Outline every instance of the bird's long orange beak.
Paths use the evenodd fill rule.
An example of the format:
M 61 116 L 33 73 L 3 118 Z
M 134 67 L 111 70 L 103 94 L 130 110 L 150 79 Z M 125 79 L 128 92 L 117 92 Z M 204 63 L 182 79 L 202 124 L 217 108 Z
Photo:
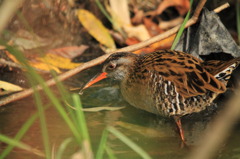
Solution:
M 82 89 L 83 90 L 89 87 L 95 83 L 96 83 L 101 80 L 107 78 L 107 74 L 108 73 L 104 72 L 99 75 L 97 75 L 90 80 Z

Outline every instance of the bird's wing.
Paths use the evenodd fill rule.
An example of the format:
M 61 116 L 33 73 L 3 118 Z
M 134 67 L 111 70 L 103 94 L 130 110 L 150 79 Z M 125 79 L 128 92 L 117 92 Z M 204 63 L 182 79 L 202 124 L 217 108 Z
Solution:
M 171 81 L 175 86 L 178 93 L 185 98 L 188 98 L 193 96 L 202 95 L 209 91 L 220 93 L 224 92 L 226 90 L 226 86 L 211 74 L 203 67 L 201 65 L 202 61 L 188 54 L 182 52 L 174 51 L 170 51 L 164 50 L 156 53 L 147 55 L 144 60 L 145 60 L 144 64 L 148 65 L 147 68 L 162 76 L 166 80 Z M 147 62 L 150 61 L 152 62 Z
M 236 65 L 236 67 L 239 65 L 240 61 L 240 57 L 236 58 L 235 58 L 231 60 L 227 61 L 212 60 L 203 62 L 202 65 L 208 72 L 215 76 L 216 75 L 220 73 L 229 67 L 234 64 Z

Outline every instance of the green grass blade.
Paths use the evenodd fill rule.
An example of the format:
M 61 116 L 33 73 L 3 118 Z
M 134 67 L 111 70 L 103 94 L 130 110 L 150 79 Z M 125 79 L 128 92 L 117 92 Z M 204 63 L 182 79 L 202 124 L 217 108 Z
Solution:
M 47 95 L 53 104 L 67 124 L 79 143 L 81 143 L 81 137 L 75 125 L 68 116 L 66 111 L 64 109 L 57 97 L 54 95 L 40 75 L 38 75 L 34 69 L 29 65 L 28 66 L 28 62 L 26 59 L 21 53 L 21 52 L 17 50 L 10 46 L 6 45 L 6 43 L 0 40 L 0 43 L 6 46 L 7 50 L 17 58 L 21 63 L 25 68 L 26 66 L 27 71 L 34 80 L 41 85 L 44 91 Z M 34 32 L 25 18 L 20 11 L 17 14 L 21 21 L 28 30 L 34 35 Z M 39 53 L 42 53 L 40 52 L 42 51 L 38 50 Z
M 105 129 L 102 134 L 102 135 L 98 149 L 96 155 L 96 159 L 102 159 L 104 154 L 104 149 L 105 151 L 108 135 L 108 131 Z
M 100 10 L 112 24 L 113 26 L 114 24 L 114 23 L 111 17 L 106 11 L 99 0 L 95 0 L 95 1 L 97 5 Z
M 35 101 L 38 111 L 40 122 L 41 130 L 44 146 L 45 151 L 46 159 L 50 159 L 51 157 L 51 151 L 50 147 L 49 138 L 48 132 L 46 119 L 44 110 L 44 106 L 43 106 L 39 92 L 37 91 L 35 86 L 33 84 L 32 87 L 34 90 L 34 97 Z
M 51 71 L 51 73 L 54 78 L 54 79 L 56 82 L 57 87 L 61 95 L 62 100 L 66 103 L 72 105 L 73 105 L 72 102 L 72 98 L 71 93 L 69 93 L 65 87 L 62 82 L 61 83 L 57 77 L 57 74 L 53 71 Z M 72 122 L 76 125 L 77 125 L 77 121 L 75 113 L 75 112 L 76 111 L 71 108 L 67 106 L 66 108 L 66 112 L 67 111 L 69 115 L 72 120 Z M 81 131 L 79 127 L 75 127 L 77 128 L 79 132 Z
M 145 151 L 132 141 L 119 131 L 113 127 L 109 127 L 106 129 L 110 132 L 115 136 L 121 140 L 121 141 L 127 145 L 133 150 L 137 153 L 144 159 L 151 159 L 151 158 Z
M 69 92 L 63 84 L 64 83 L 60 82 L 55 71 L 51 71 L 51 73 L 53 77 L 56 82 L 56 85 L 61 95 L 62 100 L 65 101 L 69 102 L 71 98 L 71 94 Z
M 171 50 L 174 50 L 176 46 L 180 39 L 181 35 L 182 35 L 185 28 L 185 26 L 187 22 L 189 19 L 191 11 L 191 7 L 192 7 L 193 0 L 190 0 L 190 8 L 182 24 L 181 25 L 181 26 L 177 34 L 171 47 Z
M 90 138 L 88 133 L 88 129 L 86 123 L 85 116 L 82 110 L 82 105 L 80 100 L 79 95 L 75 94 L 72 95 L 74 105 L 76 108 L 76 110 L 75 110 L 78 121 L 77 121 L 81 131 L 83 139 L 89 141 L 90 143 Z
M 26 144 L 21 142 L 14 139 L 12 139 L 2 134 L 0 134 L 0 141 L 1 141 L 8 144 L 22 149 L 33 153 L 39 156 L 40 156 L 44 157 L 45 156 L 42 152 L 38 150 L 33 148 L 30 146 Z
M 61 159 L 64 152 L 67 147 L 73 140 L 72 138 L 68 138 L 64 140 L 59 147 L 56 157 L 56 159 Z
M 69 127 L 73 134 L 76 138 L 78 141 L 79 144 L 81 141 L 81 137 L 77 129 L 74 124 L 71 120 L 68 115 L 64 109 L 62 105 L 58 99 L 53 93 L 50 89 L 46 84 L 42 78 L 37 74 L 35 77 L 36 80 L 39 81 L 39 82 L 43 88 L 43 89 L 47 95 L 48 97 L 51 101 L 62 117 L 65 121 Z
M 102 12 L 112 25 L 115 30 L 119 32 L 120 32 L 123 37 L 126 37 L 125 33 L 122 29 L 116 21 L 115 23 L 115 20 L 111 17 L 112 16 L 108 14 L 108 13 L 103 6 L 99 0 L 95 0 L 95 2 L 100 10 Z
M 20 140 L 24 135 L 27 131 L 37 118 L 39 116 L 36 114 L 34 115 L 32 115 L 24 124 L 16 135 L 13 140 L 17 141 L 16 142 L 20 141 Z M 12 150 L 15 147 L 12 145 L 8 145 L 6 149 L 4 149 L 4 150 L 0 155 L 0 159 L 4 159 Z
M 114 153 L 110 147 L 106 146 L 106 148 L 105 148 L 109 159 L 117 159 L 117 158 L 114 154 Z
M 240 43 L 240 1 L 238 0 L 237 0 L 236 4 L 237 2 L 236 7 L 236 11 L 237 25 L 238 39 L 239 45 Z
M 76 106 L 75 114 L 76 112 L 77 121 L 79 128 L 80 128 L 83 140 L 82 141 L 82 147 L 85 147 L 83 148 L 82 149 L 85 155 L 86 154 L 90 159 L 93 156 L 91 144 L 89 135 L 87 126 L 84 113 L 83 114 L 82 105 L 78 94 L 73 94 L 72 97 L 75 108 Z
M 2 134 L 0 134 L 0 141 L 7 143 L 10 145 L 13 145 L 18 147 L 22 149 L 29 150 L 32 148 L 30 146 L 19 141 L 17 141 L 6 136 Z
M 76 138 L 79 143 L 81 142 L 81 137 L 77 129 L 74 124 L 71 120 L 61 104 L 58 100 L 46 85 L 44 83 L 44 87 L 43 85 L 45 91 L 47 95 L 50 99 L 54 105 L 55 107 L 58 111 L 69 127 L 73 134 Z
M 42 77 L 38 74 L 36 72 L 28 63 L 24 56 L 21 53 L 21 52 L 10 46 L 5 44 L 3 41 L 0 41 L 0 43 L 4 45 L 8 51 L 16 57 L 23 65 L 27 70 L 27 71 L 33 80 L 37 81 L 42 87 L 44 91 L 52 103 L 58 111 L 69 127 L 73 134 L 76 138 L 79 144 L 80 142 L 81 144 L 81 137 L 77 129 L 74 124 L 69 117 L 62 105 L 58 99 L 46 84 Z

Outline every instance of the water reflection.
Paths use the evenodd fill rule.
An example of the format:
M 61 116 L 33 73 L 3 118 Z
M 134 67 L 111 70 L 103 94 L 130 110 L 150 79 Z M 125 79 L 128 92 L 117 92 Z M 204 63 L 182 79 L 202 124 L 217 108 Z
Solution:
M 109 105 L 109 106 L 118 107 L 125 106 L 125 108 L 120 110 L 112 111 L 86 112 L 86 118 L 90 134 L 94 152 L 96 152 L 102 133 L 102 132 L 107 125 L 112 125 L 136 143 L 146 151 L 154 158 L 172 158 L 170 159 L 181 158 L 190 150 L 180 148 L 181 141 L 176 130 L 175 124 L 173 120 L 164 118 L 142 111 L 131 106 L 122 100 L 117 87 L 110 87 L 107 86 L 103 88 L 100 87 L 87 89 L 81 97 L 85 108 Z M 0 108 L 0 132 L 8 136 L 13 137 L 18 131 L 24 123 L 32 114 L 37 113 L 33 99 L 30 97 L 19 101 L 8 105 L 8 106 Z M 50 136 L 50 143 L 57 149 L 60 144 L 67 138 L 72 137 L 72 135 L 68 128 L 68 127 L 59 115 L 55 108 L 50 106 L 46 111 L 47 123 Z M 185 117 L 183 120 L 183 126 L 187 140 L 190 145 L 197 145 L 211 117 L 198 118 L 192 117 Z M 117 157 L 121 159 L 129 158 L 133 159 L 137 159 L 140 157 L 117 138 L 110 134 L 108 140 L 108 144 L 113 150 Z M 33 147 L 43 151 L 43 146 L 39 121 L 37 120 L 24 137 L 22 141 L 32 146 Z M 240 129 L 238 126 L 235 130 L 227 144 L 220 153 L 220 158 L 233 157 L 239 154 L 239 142 L 240 138 L 239 133 Z M 7 158 L 11 159 L 40 158 L 30 153 L 16 148 Z M 76 152 L 78 147 L 75 143 L 69 145 L 64 157 L 69 158 L 72 153 Z M 49 104 L 47 97 L 43 96 L 43 101 L 45 105 Z M 0 147 L 0 151 L 4 149 L 6 145 L 1 143 Z M 57 91 L 54 93 L 58 94 Z

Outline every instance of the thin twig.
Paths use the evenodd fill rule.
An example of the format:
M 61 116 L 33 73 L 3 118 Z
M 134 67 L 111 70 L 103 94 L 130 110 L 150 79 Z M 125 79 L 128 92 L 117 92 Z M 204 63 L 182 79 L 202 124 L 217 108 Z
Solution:
M 229 3 L 226 3 L 224 4 L 219 7 L 215 9 L 214 10 L 215 13 L 218 13 L 227 8 L 230 7 Z
M 122 48 L 114 52 L 123 52 L 134 51 L 142 48 L 159 41 L 168 37 L 176 33 L 178 30 L 180 26 L 180 25 L 177 26 L 157 36 L 150 38 L 150 39 L 137 44 Z M 58 80 L 61 81 L 62 81 L 86 69 L 92 67 L 101 63 L 111 54 L 106 54 L 104 55 L 99 57 L 83 64 L 78 67 L 64 73 L 58 76 Z M 22 92 L 17 93 L 9 96 L 0 100 L 0 106 L 6 105 L 7 104 L 18 100 L 26 97 L 32 94 L 33 92 L 34 91 L 30 88 Z M 198 16 L 202 9 L 203 5 L 206 1 L 207 0 L 201 0 L 195 12 L 200 12 L 193 15 Z M 199 17 L 192 17 L 187 23 L 185 27 L 186 28 L 196 23 L 198 18 Z M 56 83 L 57 82 L 53 79 L 51 79 L 45 82 L 49 86 L 55 85 Z M 42 89 L 41 86 L 37 86 L 37 89 L 40 90 Z M 218 12 L 215 13 L 217 13 L 221 11 L 220 9 L 217 9 Z M 226 8 L 219 7 L 218 8 L 224 9 Z
M 195 20 L 193 21 L 197 21 L 202 9 L 204 6 L 207 0 L 202 0 L 204 1 L 200 1 L 196 9 L 192 18 L 190 18 Z M 200 9 L 199 10 L 199 8 L 200 8 Z
M 10 66 L 10 67 L 21 68 L 22 70 L 23 67 L 19 64 L 9 61 L 6 60 L 2 58 L 0 58 L 0 64 Z

